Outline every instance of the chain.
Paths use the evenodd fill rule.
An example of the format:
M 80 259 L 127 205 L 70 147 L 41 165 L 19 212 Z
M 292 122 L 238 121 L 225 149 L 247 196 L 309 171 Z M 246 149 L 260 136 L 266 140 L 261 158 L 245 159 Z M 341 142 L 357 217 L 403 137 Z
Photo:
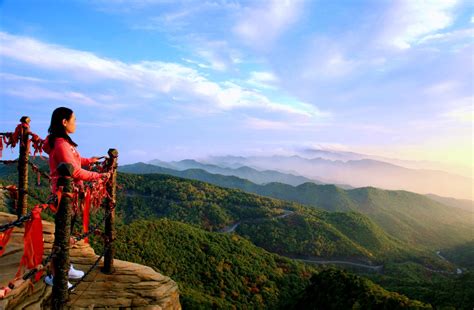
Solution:
M 56 256 L 57 248 L 52 248 L 51 253 L 42 261 L 41 265 L 39 265 L 28 272 L 23 276 L 23 280 L 27 280 L 32 277 L 38 272 L 42 270 L 50 261 L 52 258 Z
M 28 191 L 27 194 L 32 198 L 36 200 L 42 204 L 57 204 L 57 196 L 55 195 L 54 194 L 49 196 L 47 201 L 45 202 L 42 201 L 41 198 L 34 194 L 30 191 Z
M 13 164 L 18 163 L 18 160 L 0 160 L 0 163 L 2 163 L 6 165 L 10 165 Z
M 49 180 L 51 179 L 50 175 L 47 173 L 43 171 L 36 165 L 29 161 L 28 162 L 28 163 L 31 167 L 34 172 L 38 173 L 45 178 Z
M 76 288 L 98 265 L 100 261 L 108 250 L 110 246 L 109 244 L 108 246 L 106 246 L 103 252 L 97 259 L 91 267 L 87 272 L 85 272 L 84 276 L 75 283 L 72 287 L 68 289 L 69 291 L 70 292 Z
M 13 227 L 18 227 L 22 225 L 25 222 L 31 219 L 31 214 L 32 216 L 31 210 L 29 213 L 23 216 L 22 216 L 16 220 L 6 224 L 0 226 L 0 232 L 6 231 L 7 230 Z

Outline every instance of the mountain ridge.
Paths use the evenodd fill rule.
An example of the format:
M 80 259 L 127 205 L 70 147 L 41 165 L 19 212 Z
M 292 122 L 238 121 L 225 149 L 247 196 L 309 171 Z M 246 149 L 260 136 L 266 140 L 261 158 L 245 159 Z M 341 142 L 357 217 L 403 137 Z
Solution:
M 398 190 L 406 190 L 424 194 L 433 193 L 438 195 L 473 200 L 473 178 L 438 170 L 419 169 L 407 168 L 378 160 L 370 159 L 352 160 L 346 161 L 317 158 L 308 159 L 297 155 L 289 156 L 274 155 L 266 157 L 251 156 L 246 158 L 230 156 L 211 157 L 206 163 L 228 166 L 244 165 L 261 170 L 269 169 L 284 172 L 292 171 L 307 178 L 316 179 L 324 183 L 339 184 L 347 184 L 353 187 L 373 186 L 385 189 Z

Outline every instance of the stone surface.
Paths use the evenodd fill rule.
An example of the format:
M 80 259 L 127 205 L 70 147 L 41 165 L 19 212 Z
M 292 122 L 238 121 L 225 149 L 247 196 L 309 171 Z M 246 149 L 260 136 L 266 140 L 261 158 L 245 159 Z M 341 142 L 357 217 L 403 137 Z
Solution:
M 169 277 L 159 274 L 149 267 L 119 260 L 114 261 L 115 273 L 108 275 L 99 272 L 103 262 L 93 271 L 75 288 L 66 307 L 68 309 L 181 309 L 177 284 Z M 0 309 L 49 309 L 52 289 L 41 280 L 34 284 L 30 281 L 18 280 L 14 282 L 15 288 L 3 298 L 0 297 Z M 6 286 L 15 277 L 23 251 L 23 228 L 15 228 L 5 253 L 0 259 L 0 287 Z M 90 246 L 82 241 L 72 246 L 70 253 L 75 269 L 86 271 L 91 267 L 98 257 Z M 45 244 L 45 256 L 49 254 L 54 240 L 54 224 L 43 221 L 43 236 Z M 0 212 L 0 224 L 15 220 L 16 216 Z

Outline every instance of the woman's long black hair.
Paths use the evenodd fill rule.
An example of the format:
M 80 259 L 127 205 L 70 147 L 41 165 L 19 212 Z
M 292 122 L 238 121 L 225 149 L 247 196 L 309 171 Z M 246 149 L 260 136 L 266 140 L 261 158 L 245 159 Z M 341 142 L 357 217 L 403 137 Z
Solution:
M 54 110 L 52 115 L 51 120 L 50 126 L 48 130 L 49 136 L 48 140 L 50 148 L 54 148 L 55 138 L 62 138 L 66 139 L 69 143 L 75 147 L 78 145 L 69 137 L 63 124 L 63 119 L 70 120 L 73 113 L 71 109 L 64 107 L 59 107 Z

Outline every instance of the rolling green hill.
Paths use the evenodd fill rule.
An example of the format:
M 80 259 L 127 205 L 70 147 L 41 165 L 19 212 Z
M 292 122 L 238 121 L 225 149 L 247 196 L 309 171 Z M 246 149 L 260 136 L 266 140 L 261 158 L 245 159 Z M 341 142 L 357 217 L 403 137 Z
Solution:
M 388 290 L 395 291 L 412 299 L 420 300 L 433 305 L 438 309 L 473 309 L 474 305 L 474 272 L 466 270 L 461 274 L 450 273 L 428 270 L 421 265 L 409 262 L 403 263 L 387 263 L 384 267 L 384 272 L 379 274 L 371 273 L 362 275 Z
M 462 267 L 469 268 L 474 273 L 474 240 L 469 242 L 465 243 L 452 248 L 442 249 L 440 254 L 448 260 L 453 262 Z
M 369 280 L 339 270 L 329 269 L 314 275 L 311 279 L 311 283 L 299 297 L 292 308 L 297 309 L 325 309 L 329 310 L 350 309 L 432 309 L 431 305 L 428 305 L 418 301 L 411 300 L 404 296 L 397 293 L 387 291 Z M 328 296 L 333 296 L 336 298 L 328 298 Z
M 346 190 L 334 185 L 319 185 L 311 183 L 305 183 L 295 187 L 280 183 L 271 183 L 264 185 L 258 185 L 246 180 L 231 176 L 214 175 L 202 170 L 195 169 L 183 171 L 177 171 L 144 164 L 134 167 L 129 165 L 129 170 L 159 169 L 163 173 L 199 180 L 220 186 L 239 189 L 248 192 L 320 208 L 330 211 L 354 211 L 364 214 L 391 236 L 415 247 L 421 247 L 433 250 L 452 246 L 473 240 L 472 231 L 474 227 L 474 213 L 461 209 L 454 209 L 425 196 L 405 191 L 391 191 L 368 187 Z
M 250 309 L 288 309 L 295 305 L 297 309 L 303 309 L 298 305 L 303 305 L 307 308 L 306 301 L 316 299 L 322 305 L 350 305 L 357 302 L 364 308 L 397 305 L 403 305 L 405 309 L 414 306 L 428 308 L 421 303 L 411 300 L 401 295 L 387 291 L 367 280 L 344 272 L 332 271 L 329 276 L 327 270 L 315 276 L 316 270 L 305 265 L 268 252 L 256 246 L 239 236 L 214 233 L 205 231 L 186 224 L 164 219 L 151 221 L 136 221 L 128 225 L 123 225 L 117 230 L 116 253 L 118 258 L 150 266 L 173 278 L 179 284 L 182 307 L 186 309 Z M 311 286 L 307 287 L 312 274 Z M 320 289 L 316 292 L 315 285 Z
M 332 257 L 343 257 L 368 261 L 378 261 L 388 259 L 406 259 L 412 257 L 414 252 L 418 256 L 430 256 L 389 236 L 362 214 L 352 213 L 333 213 L 288 202 L 246 193 L 239 190 L 223 188 L 199 181 L 187 180 L 171 176 L 155 174 L 141 175 L 119 174 L 118 181 L 122 188 L 118 197 L 118 208 L 125 222 L 130 222 L 136 219 L 164 217 L 192 224 L 211 231 L 217 231 L 236 222 L 240 222 L 237 232 L 268 250 L 287 255 L 302 255 Z M 294 212 L 285 217 L 280 217 L 285 210 Z
M 288 259 L 270 253 L 235 235 L 212 233 L 182 223 L 166 220 L 136 221 L 117 230 L 117 258 L 150 266 L 171 277 L 179 284 L 181 301 L 183 308 L 200 308 L 204 309 L 215 308 L 225 309 L 240 308 L 264 308 L 275 309 L 304 289 L 309 282 L 309 278 L 314 269 Z

